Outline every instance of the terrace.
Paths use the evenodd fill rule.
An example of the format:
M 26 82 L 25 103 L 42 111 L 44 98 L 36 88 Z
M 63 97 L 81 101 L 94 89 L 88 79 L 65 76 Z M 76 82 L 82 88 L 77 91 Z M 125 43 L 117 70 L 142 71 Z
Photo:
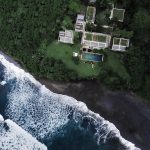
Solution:
M 66 30 L 64 31 L 60 31 L 59 34 L 58 41 L 64 43 L 68 43 L 73 44 L 73 31 L 71 30 Z
M 111 12 L 111 14 L 109 18 L 112 19 L 116 18 L 118 21 L 123 22 L 124 18 L 125 9 L 121 9 L 113 8 Z
M 90 47 L 88 48 L 95 49 L 103 49 L 109 46 L 110 41 L 111 37 L 109 35 L 100 33 L 96 33 L 92 32 L 93 33 L 88 32 L 84 32 L 83 35 L 82 39 L 81 44 L 88 46 Z
M 112 50 L 117 51 L 123 51 L 121 52 L 125 51 L 128 46 L 129 48 L 129 39 L 119 38 L 114 38 L 113 41 Z
M 78 14 L 77 17 L 75 27 L 75 31 L 79 32 L 83 32 L 85 29 L 85 21 L 84 20 L 85 16 L 81 14 Z
M 86 22 L 94 23 L 95 22 L 96 8 L 94 7 L 89 6 L 87 7 L 86 18 Z

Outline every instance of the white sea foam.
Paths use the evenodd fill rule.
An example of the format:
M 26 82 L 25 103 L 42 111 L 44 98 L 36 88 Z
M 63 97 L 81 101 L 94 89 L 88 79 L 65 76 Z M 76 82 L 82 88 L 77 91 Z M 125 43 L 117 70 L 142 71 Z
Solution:
M 0 114 L 0 149 L 3 150 L 35 150 L 47 150 L 46 146 L 43 144 L 39 142 L 33 137 L 28 133 L 25 131 L 15 123 L 9 119 L 4 121 L 2 116 Z
M 4 56 L 0 54 L 0 61 L 5 67 L 5 81 L 8 82 L 13 79 L 17 79 L 15 85 L 12 89 L 8 96 L 9 101 L 6 112 L 9 117 L 16 122 L 27 131 L 39 138 L 43 138 L 46 136 L 53 136 L 57 131 L 59 129 L 69 121 L 68 116 L 71 108 L 74 111 L 73 116 L 74 120 L 77 122 L 81 121 L 84 117 L 84 116 L 88 116 L 94 119 L 94 123 L 96 124 L 96 128 L 97 132 L 95 135 L 97 136 L 97 142 L 101 141 L 102 138 L 104 142 L 111 136 L 118 137 L 121 142 L 128 148 L 126 149 L 136 150 L 137 148 L 130 142 L 125 140 L 120 134 L 119 130 L 111 123 L 103 118 L 99 115 L 89 110 L 85 104 L 74 99 L 75 98 L 69 97 L 64 95 L 56 94 L 50 91 L 44 86 L 34 79 L 30 74 L 19 68 L 13 64 L 7 61 Z M 33 88 L 31 83 L 35 84 L 39 88 Z M 101 130 L 105 131 L 102 134 Z
M 1 83 L 0 81 L 0 85 L 2 85 L 2 86 L 6 84 L 6 81 L 2 81 Z
M 1 114 L 0 116 L 0 122 L 4 121 L 4 120 Z

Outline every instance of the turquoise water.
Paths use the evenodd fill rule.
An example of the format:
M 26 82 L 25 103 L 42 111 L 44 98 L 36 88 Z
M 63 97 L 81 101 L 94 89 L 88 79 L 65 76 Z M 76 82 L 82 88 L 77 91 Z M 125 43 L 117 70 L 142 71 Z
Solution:
M 129 142 L 124 140 L 120 135 L 119 131 L 115 127 L 115 126 L 97 114 L 89 110 L 84 103 L 78 101 L 70 97 L 63 95 L 56 94 L 50 91 L 38 82 L 29 74 L 11 64 L 0 55 L 0 83 L 5 80 L 6 84 L 0 86 L 0 114 L 2 114 L 5 119 L 9 118 L 20 126 L 47 146 L 49 150 L 124 150 L 128 147 L 133 150 L 135 149 L 134 145 Z
M 90 53 L 84 53 L 83 51 L 82 56 L 83 61 L 84 60 L 98 62 L 103 61 L 103 55 L 96 54 Z

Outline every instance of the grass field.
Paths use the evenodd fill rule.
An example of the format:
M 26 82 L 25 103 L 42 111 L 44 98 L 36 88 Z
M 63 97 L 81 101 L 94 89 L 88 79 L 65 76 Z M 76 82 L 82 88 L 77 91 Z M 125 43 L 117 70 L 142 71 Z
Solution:
M 80 60 L 79 63 L 80 64 L 75 64 L 73 60 L 72 61 L 72 56 L 73 52 L 79 52 L 80 46 L 81 45 L 72 45 L 55 42 L 54 42 L 48 46 L 47 49 L 47 56 L 49 57 L 53 57 L 56 59 L 61 59 L 66 65 L 69 69 L 72 69 L 76 71 L 81 78 L 94 77 L 98 75 L 101 70 L 101 67 L 96 64 L 94 70 L 91 66 L 91 64 L 85 63 L 84 62 Z M 109 51 L 106 51 L 107 59 L 105 60 L 105 56 L 104 59 L 105 61 L 102 63 L 112 69 L 112 71 L 118 74 L 122 79 L 126 80 L 130 80 L 130 77 L 122 61 L 121 60 L 121 56 L 120 54 Z
M 72 46 L 68 44 L 58 43 L 59 42 L 54 42 L 48 46 L 47 51 L 47 56 L 50 57 L 54 57 L 56 59 L 61 59 L 66 65 L 69 69 L 73 69 L 74 70 L 78 73 L 79 77 L 80 77 L 84 78 L 97 76 L 99 73 L 100 67 L 99 69 L 97 64 L 93 70 L 91 66 L 92 65 L 82 62 L 84 61 L 79 61 L 79 64 L 78 65 L 73 62 L 72 57 L 72 53 L 75 52 L 79 52 L 80 48 L 80 45 L 76 46 Z
M 117 53 L 109 51 L 107 51 L 107 59 L 106 66 L 110 67 L 113 71 L 119 75 L 122 79 L 126 80 L 130 80 L 130 77 L 121 59 L 121 55 Z

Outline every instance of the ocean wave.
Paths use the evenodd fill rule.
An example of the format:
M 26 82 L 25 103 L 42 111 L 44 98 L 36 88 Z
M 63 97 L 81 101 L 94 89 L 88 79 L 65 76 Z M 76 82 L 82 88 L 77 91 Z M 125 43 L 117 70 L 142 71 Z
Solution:
M 0 114 L 0 149 L 3 150 L 34 150 L 47 150 L 47 147 L 43 144 L 39 142 L 33 137 L 28 133 L 25 131 L 15 123 L 12 121 L 8 119 L 4 121 L 3 117 Z
M 12 63 L 7 60 L 4 56 L 0 54 L 0 61 L 5 68 L 4 71 L 4 80 L 7 84 L 11 84 L 11 89 L 8 95 L 7 94 L 8 102 L 6 112 L 7 116 L 14 121 L 24 129 L 39 139 L 42 139 L 46 137 L 50 137 L 51 138 L 57 134 L 58 130 L 68 123 L 70 119 L 69 117 L 70 115 L 73 120 L 78 123 L 82 123 L 85 118 L 90 118 L 90 122 L 94 125 L 96 131 L 94 134 L 98 145 L 103 141 L 104 143 L 110 138 L 114 137 L 118 138 L 123 145 L 128 149 L 135 150 L 139 150 L 134 145 L 134 144 L 124 139 L 120 134 L 119 130 L 111 123 L 103 118 L 99 115 L 89 110 L 86 105 L 82 102 L 80 102 L 75 99 L 71 97 L 59 94 L 56 94 L 50 91 L 43 85 L 42 85 L 37 81 L 30 74 L 25 72 L 24 70 L 19 68 Z

